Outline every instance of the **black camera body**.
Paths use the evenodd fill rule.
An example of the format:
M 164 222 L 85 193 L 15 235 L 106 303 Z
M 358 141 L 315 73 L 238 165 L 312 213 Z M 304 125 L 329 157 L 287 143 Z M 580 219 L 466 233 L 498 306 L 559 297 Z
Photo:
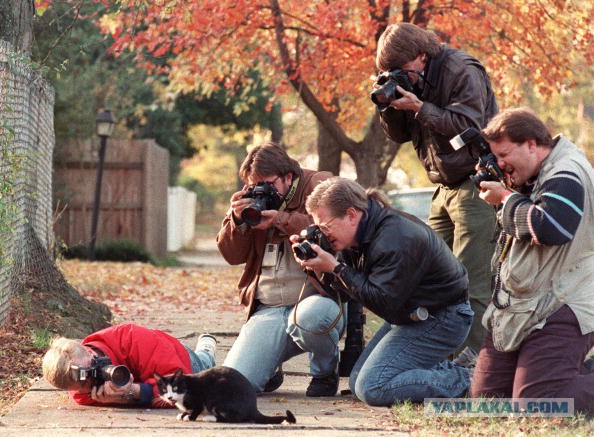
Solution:
M 106 381 L 110 381 L 120 387 L 124 386 L 129 382 L 131 374 L 128 368 L 124 365 L 112 365 L 110 358 L 105 356 L 93 358 L 90 367 L 71 366 L 72 377 L 77 381 L 85 381 L 91 378 L 94 386 L 100 386 Z
M 312 248 L 311 243 L 316 244 L 325 251 L 332 253 L 332 247 L 326 237 L 317 225 L 312 224 L 305 229 L 301 231 L 298 242 L 299 245 L 293 246 L 293 251 L 298 258 L 305 261 L 317 257 L 317 253 Z
M 468 146 L 473 150 L 478 150 L 478 164 L 480 169 L 473 175 L 470 176 L 471 181 L 479 188 L 482 181 L 494 181 L 505 182 L 505 176 L 503 172 L 497 164 L 497 159 L 491 151 L 488 143 L 484 139 L 480 133 L 476 128 L 470 127 L 450 140 L 450 143 L 455 150 L 457 150 L 464 146 Z
M 261 221 L 261 212 L 265 210 L 276 210 L 281 206 L 283 199 L 273 183 L 267 181 L 259 182 L 253 186 L 248 188 L 246 194 L 241 197 L 253 199 L 250 205 L 243 210 L 241 214 L 241 219 L 250 226 L 257 226 Z
M 401 98 L 402 94 L 397 91 L 396 87 L 399 86 L 407 91 L 412 92 L 413 90 L 413 86 L 408 76 L 408 71 L 398 69 L 380 74 L 377 79 L 376 83 L 379 87 L 372 92 L 370 96 L 372 101 L 378 106 L 379 110 L 383 112 L 389 107 L 391 102 L 396 99 Z

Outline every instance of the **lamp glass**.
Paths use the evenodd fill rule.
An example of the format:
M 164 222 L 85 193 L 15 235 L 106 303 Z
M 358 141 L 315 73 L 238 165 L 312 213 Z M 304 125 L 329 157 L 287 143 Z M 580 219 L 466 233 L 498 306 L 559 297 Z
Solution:
M 97 134 L 100 136 L 104 136 L 109 137 L 112 135 L 114 128 L 114 123 L 108 122 L 98 122 L 97 125 Z
M 108 137 L 112 135 L 115 125 L 115 120 L 111 111 L 107 109 L 105 109 L 96 116 L 96 127 L 98 135 L 104 137 Z

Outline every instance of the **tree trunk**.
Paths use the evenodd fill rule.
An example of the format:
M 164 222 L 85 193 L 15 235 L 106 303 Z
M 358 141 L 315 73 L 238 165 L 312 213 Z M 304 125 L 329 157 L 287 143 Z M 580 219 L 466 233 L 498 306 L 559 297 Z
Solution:
M 319 158 L 318 167 L 318 171 L 328 171 L 339 176 L 341 160 L 341 149 L 335 140 L 333 136 L 329 134 L 322 124 L 318 120 L 317 124 L 318 128 L 317 149 Z
M 387 173 L 401 145 L 388 139 L 384 133 L 379 122 L 379 116 L 377 112 L 372 118 L 370 125 L 363 140 L 345 150 L 353 160 L 355 164 L 357 175 L 357 180 L 363 187 L 378 187 L 386 183 Z
M 14 275 L 12 288 L 21 295 L 30 292 L 32 313 L 31 320 L 51 331 L 70 338 L 82 338 L 98 330 L 110 325 L 112 315 L 107 305 L 84 297 L 66 281 L 63 275 L 54 263 L 47 250 L 37 236 L 31 225 L 26 223 L 22 243 L 25 247 L 21 258 L 17 259 L 18 273 Z
M 281 111 L 280 105 L 274 105 L 270 113 L 270 123 L 271 137 L 271 141 L 281 145 L 284 132 L 284 127 L 283 127 Z
M 332 163 L 332 159 L 340 159 L 340 150 L 348 153 L 355 163 L 359 183 L 366 187 L 379 186 L 385 182 L 388 169 L 398 150 L 399 145 L 392 142 L 388 142 L 379 124 L 379 117 L 377 113 L 373 116 L 368 130 L 363 141 L 356 141 L 349 137 L 337 121 L 335 113 L 327 110 L 303 79 L 297 67 L 299 61 L 291 59 L 291 51 L 287 43 L 286 30 L 280 6 L 278 0 L 270 0 L 271 11 L 275 19 L 275 31 L 277 43 L 287 77 L 305 105 L 311 110 L 318 122 L 319 131 L 318 140 L 318 147 L 320 154 L 320 169 L 328 169 L 337 173 L 336 162 Z M 383 27 L 387 18 L 387 14 L 380 21 Z M 383 14 L 389 13 L 389 9 L 384 8 Z M 330 137 L 333 141 L 327 141 L 325 137 Z
M 7 41 L 12 44 L 16 51 L 29 53 L 31 48 L 33 27 L 32 22 L 35 11 L 34 0 L 2 0 L 0 3 L 0 39 Z

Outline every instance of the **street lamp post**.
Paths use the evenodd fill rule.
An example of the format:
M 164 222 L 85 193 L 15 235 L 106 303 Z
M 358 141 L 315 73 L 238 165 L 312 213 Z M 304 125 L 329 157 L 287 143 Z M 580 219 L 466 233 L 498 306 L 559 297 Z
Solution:
M 89 247 L 89 260 L 95 260 L 95 246 L 96 242 L 98 221 L 100 205 L 102 177 L 107 143 L 107 138 L 112 135 L 115 124 L 115 120 L 111 111 L 106 109 L 105 109 L 96 116 L 96 122 L 97 134 L 100 138 L 100 142 L 99 159 L 97 169 L 95 193 L 92 218 L 91 237 Z

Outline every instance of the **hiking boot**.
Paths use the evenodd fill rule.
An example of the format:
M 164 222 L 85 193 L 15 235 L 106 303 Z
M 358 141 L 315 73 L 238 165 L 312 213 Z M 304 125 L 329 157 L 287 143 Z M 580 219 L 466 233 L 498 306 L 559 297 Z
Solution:
M 453 363 L 467 368 L 468 369 L 474 369 L 478 356 L 474 350 L 467 346 L 466 346 L 454 360 L 453 358 Z
M 216 338 L 210 334 L 203 334 L 199 336 L 195 349 L 195 352 L 202 350 L 210 354 L 214 359 L 216 354 L 217 342 Z
M 331 374 L 324 376 L 313 376 L 311 381 L 306 391 L 306 397 L 324 397 L 335 396 L 337 392 L 339 383 L 339 377 L 336 371 Z
M 266 384 L 263 390 L 263 392 L 272 392 L 278 389 L 282 384 L 284 380 L 284 373 L 282 369 L 282 367 L 279 367 L 274 374 L 269 380 Z

